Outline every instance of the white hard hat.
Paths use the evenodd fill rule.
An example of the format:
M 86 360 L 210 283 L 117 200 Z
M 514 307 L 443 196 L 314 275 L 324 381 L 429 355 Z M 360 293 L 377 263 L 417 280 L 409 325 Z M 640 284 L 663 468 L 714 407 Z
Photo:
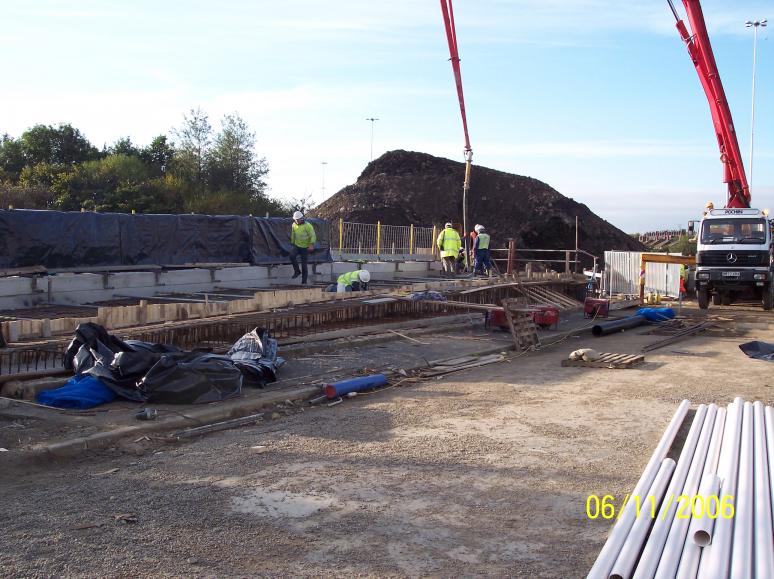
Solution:
M 452 223 L 451 222 L 447 222 L 445 225 L 445 228 L 450 228 L 452 227 Z
M 371 277 L 370 273 L 366 270 L 360 270 L 358 276 L 361 282 L 364 283 L 369 283 L 371 278 Z
M 474 226 L 474 231 L 479 232 L 484 229 L 484 226 L 479 224 L 478 224 Z
M 304 214 L 300 211 L 295 211 L 293 214 L 293 219 L 296 220 L 302 219 L 304 218 Z

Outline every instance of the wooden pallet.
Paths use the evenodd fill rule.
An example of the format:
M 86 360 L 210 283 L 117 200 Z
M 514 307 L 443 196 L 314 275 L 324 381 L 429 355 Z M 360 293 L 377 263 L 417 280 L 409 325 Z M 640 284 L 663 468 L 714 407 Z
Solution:
M 646 361 L 643 355 L 626 354 L 608 353 L 599 353 L 599 358 L 593 361 L 575 360 L 566 359 L 561 361 L 561 366 L 568 367 L 586 367 L 599 368 L 622 369 L 631 368 Z
M 503 307 L 515 345 L 516 351 L 534 350 L 540 347 L 540 341 L 534 321 L 532 309 L 525 309 L 518 299 L 503 299 Z

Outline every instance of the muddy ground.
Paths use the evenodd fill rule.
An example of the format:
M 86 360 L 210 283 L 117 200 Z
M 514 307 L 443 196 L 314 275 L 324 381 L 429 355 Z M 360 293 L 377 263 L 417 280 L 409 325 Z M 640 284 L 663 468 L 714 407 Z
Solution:
M 727 403 L 737 396 L 774 403 L 772 363 L 746 359 L 737 344 L 753 338 L 774 341 L 770 314 L 755 313 L 745 338 L 717 335 L 695 337 L 647 354 L 645 364 L 629 370 L 561 368 L 560 361 L 573 349 L 591 344 L 603 351 L 638 354 L 642 346 L 658 339 L 641 329 L 603 338 L 572 338 L 545 350 L 439 379 L 354 398 L 332 407 L 306 408 L 256 426 L 219 433 L 188 443 L 159 445 L 141 456 L 107 452 L 36 472 L 0 472 L 0 567 L 6 576 L 409 576 L 584 577 L 605 539 L 610 522 L 586 518 L 586 498 L 591 494 L 609 494 L 622 498 L 634 485 L 680 400 Z

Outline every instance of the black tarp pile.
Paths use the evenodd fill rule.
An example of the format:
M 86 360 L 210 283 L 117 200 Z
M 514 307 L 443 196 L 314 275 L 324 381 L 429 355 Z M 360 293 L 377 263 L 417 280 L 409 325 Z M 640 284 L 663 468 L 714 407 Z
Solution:
M 119 396 L 134 401 L 152 403 L 193 404 L 215 402 L 239 395 L 243 384 L 260 388 L 276 380 L 276 371 L 285 361 L 278 356 L 278 344 L 265 329 L 255 329 L 244 336 L 224 355 L 195 351 L 183 351 L 173 346 L 130 340 L 123 341 L 110 334 L 101 325 L 86 323 L 78 325 L 74 337 L 65 354 L 65 367 L 72 370 L 79 376 L 87 375 L 96 378 Z
M 740 345 L 739 348 L 750 358 L 770 361 L 774 361 L 774 344 L 760 341 L 752 341 Z
M 178 266 L 197 263 L 243 263 L 258 265 L 289 263 L 291 219 L 235 216 L 96 213 L 90 212 L 65 212 L 42 210 L 0 210 L 0 269 L 41 266 L 51 269 L 122 266 Z M 318 219 L 309 219 L 316 231 L 317 241 L 314 252 L 309 255 L 309 263 L 331 262 L 329 222 Z

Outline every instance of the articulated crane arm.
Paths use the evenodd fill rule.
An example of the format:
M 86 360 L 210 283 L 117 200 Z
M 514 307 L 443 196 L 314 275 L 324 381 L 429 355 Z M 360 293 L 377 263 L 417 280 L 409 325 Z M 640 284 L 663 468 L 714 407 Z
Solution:
M 677 21 L 676 26 L 687 48 L 698 74 L 701 83 L 708 100 L 720 151 L 720 159 L 724 166 L 724 181 L 728 187 L 728 197 L 725 207 L 734 208 L 750 207 L 750 192 L 741 156 L 731 113 L 717 67 L 705 23 L 699 0 L 683 0 L 693 35 L 689 33 L 684 23 L 679 16 L 671 0 L 667 0 Z

